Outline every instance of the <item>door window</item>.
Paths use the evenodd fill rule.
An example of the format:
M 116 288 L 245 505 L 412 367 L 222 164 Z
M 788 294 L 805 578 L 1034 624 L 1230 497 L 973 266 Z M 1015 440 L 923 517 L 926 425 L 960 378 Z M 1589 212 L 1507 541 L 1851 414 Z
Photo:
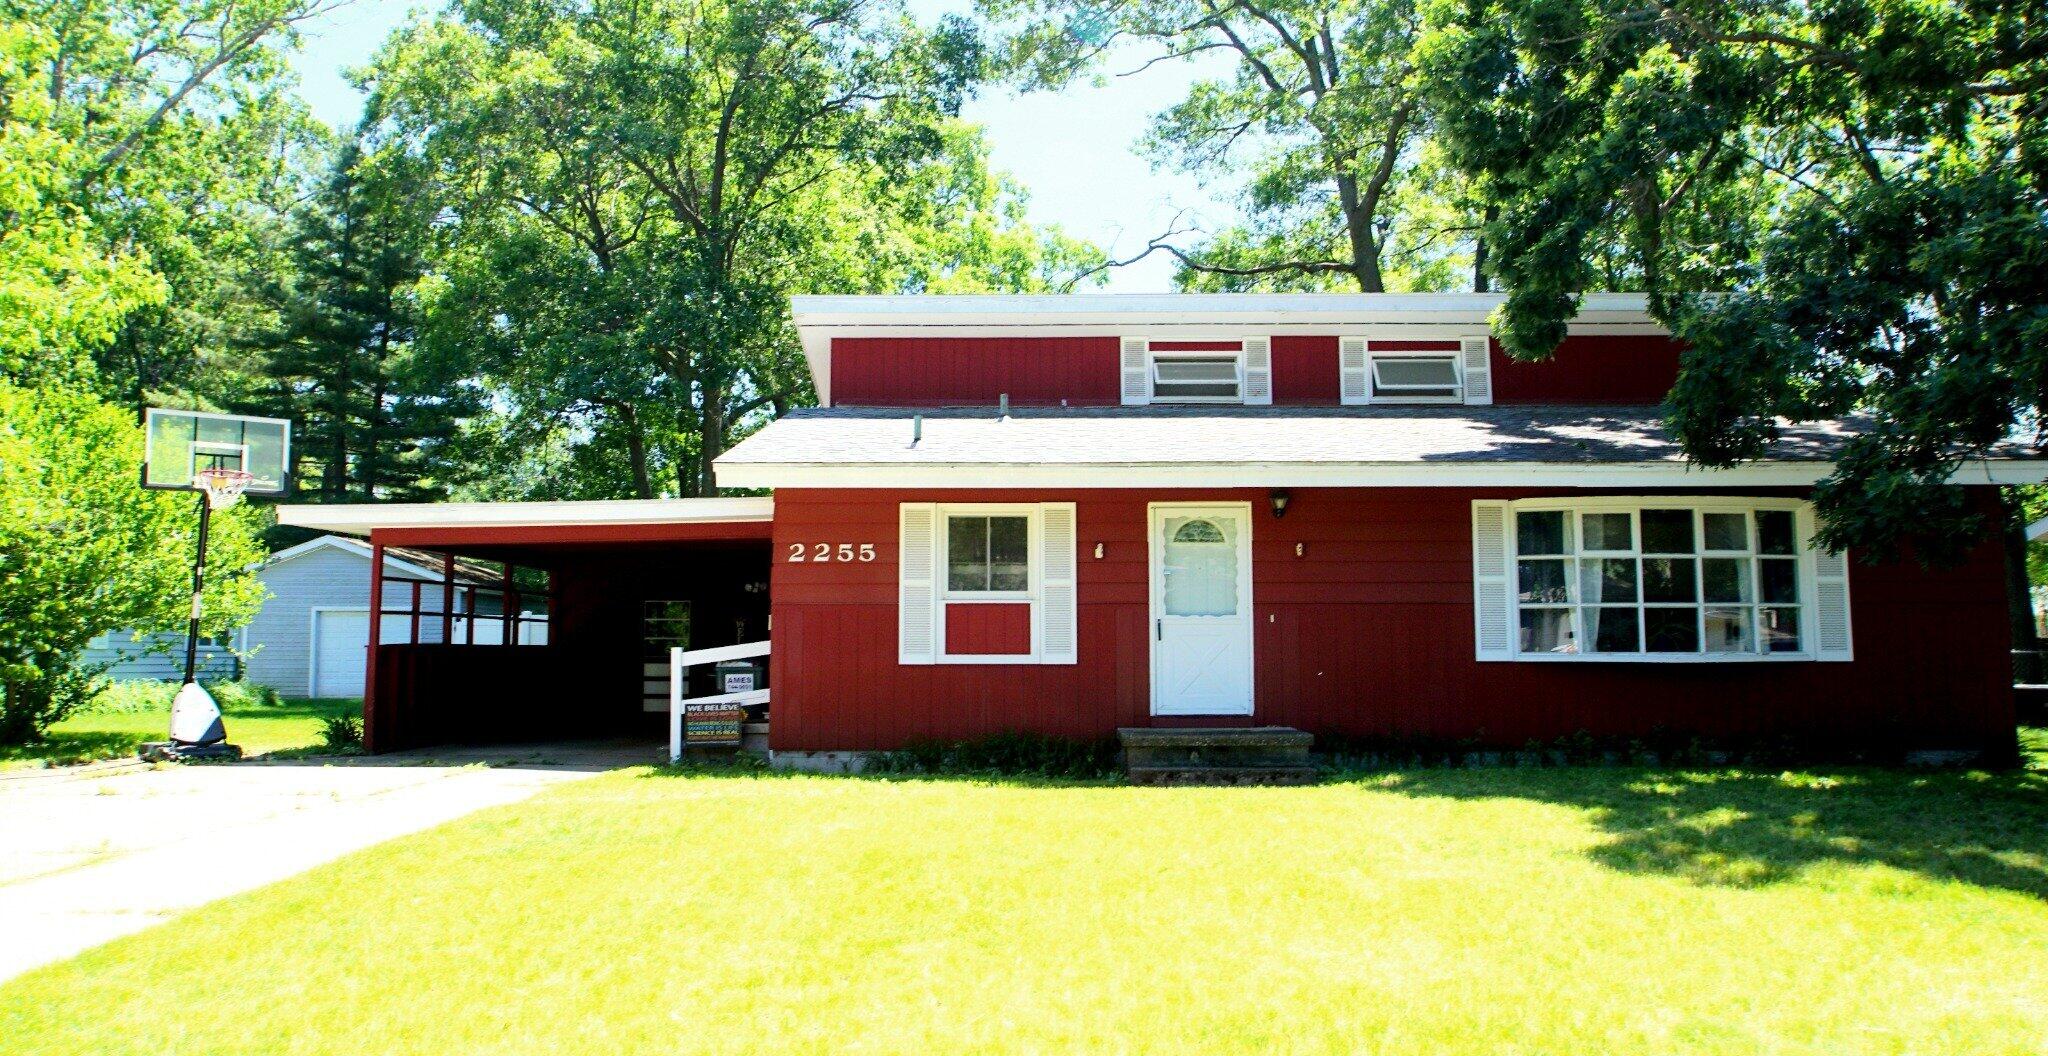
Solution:
M 1209 516 L 1168 516 L 1164 521 L 1163 605 L 1166 616 L 1233 616 L 1239 612 L 1238 526 L 1234 518 Z

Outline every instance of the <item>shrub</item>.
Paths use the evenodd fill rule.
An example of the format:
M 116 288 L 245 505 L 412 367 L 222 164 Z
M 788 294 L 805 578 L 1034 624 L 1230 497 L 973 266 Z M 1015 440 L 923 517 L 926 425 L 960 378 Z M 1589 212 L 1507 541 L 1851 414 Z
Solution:
M 106 683 L 82 710 L 95 713 L 142 713 L 168 711 L 181 684 L 173 682 L 150 680 L 130 680 Z M 282 705 L 282 697 L 273 687 L 243 681 L 202 683 L 222 709 Z
M 867 760 L 867 772 L 903 774 L 982 774 L 1076 778 L 1095 778 L 1110 775 L 1119 768 L 1119 747 L 1113 739 L 1080 740 L 1019 731 L 965 741 L 918 741 L 895 751 L 872 754 Z
M 331 716 L 324 720 L 321 736 L 324 747 L 331 752 L 339 754 L 354 754 L 363 751 L 363 726 L 360 716 L 349 714 Z

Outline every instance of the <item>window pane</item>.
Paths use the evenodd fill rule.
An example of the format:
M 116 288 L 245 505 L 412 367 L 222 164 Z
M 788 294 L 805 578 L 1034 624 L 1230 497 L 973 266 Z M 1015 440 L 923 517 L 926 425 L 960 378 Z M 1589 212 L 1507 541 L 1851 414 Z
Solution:
M 1451 357 L 1400 357 L 1374 357 L 1373 367 L 1376 384 L 1382 388 L 1405 389 L 1429 388 L 1447 394 L 1457 385 L 1456 367 Z
M 1717 551 L 1747 551 L 1749 547 L 1747 515 L 1739 513 L 1705 513 L 1703 517 L 1704 543 L 1705 549 Z
M 1711 602 L 1748 602 L 1753 600 L 1749 572 L 1750 561 L 1746 558 L 1709 558 L 1702 561 L 1702 588 L 1705 600 Z
M 1772 559 L 1764 558 L 1758 560 L 1761 583 L 1761 601 L 1796 603 L 1798 599 L 1797 559 Z
M 989 517 L 989 589 L 999 591 L 1024 591 L 1029 589 L 1028 568 L 1028 518 L 1020 516 Z
M 1565 561 L 1561 559 L 1518 560 L 1518 599 L 1522 604 L 1565 603 L 1570 601 L 1567 590 Z
M 1759 552 L 1769 554 L 1794 555 L 1796 551 L 1793 513 L 1789 511 L 1775 510 L 1771 511 L 1758 511 L 1756 515 Z
M 1697 608 L 1649 608 L 1644 610 L 1644 630 L 1648 652 L 1699 652 L 1698 623 L 1699 614 Z
M 1706 632 L 1705 651 L 1737 653 L 1754 651 L 1751 635 L 1751 610 L 1747 608 L 1710 608 L 1705 611 L 1705 628 Z
M 1801 652 L 1799 610 L 1795 608 L 1780 607 L 1759 609 L 1760 625 L 1759 631 L 1765 650 L 1769 652 Z
M 1237 360 L 1235 356 L 1161 358 L 1155 361 L 1154 397 L 1163 399 L 1182 398 L 1210 398 L 1235 399 L 1239 397 Z
M 1582 519 L 1583 529 L 1583 549 L 1589 551 L 1627 551 L 1632 549 L 1632 537 L 1631 516 L 1626 513 L 1585 514 Z
M 1559 555 L 1568 553 L 1565 536 L 1565 514 L 1561 512 L 1528 512 L 1517 514 L 1517 553 L 1525 555 Z
M 989 517 L 962 516 L 948 518 L 947 556 L 948 560 L 948 586 L 949 590 L 978 591 L 988 590 L 988 547 Z
M 1520 650 L 1526 653 L 1571 653 L 1577 651 L 1573 641 L 1571 609 L 1525 609 L 1520 612 Z
M 1588 623 L 1594 627 L 1592 651 L 1604 653 L 1627 653 L 1640 652 L 1638 610 L 1632 607 L 1605 607 L 1585 610 Z
M 1643 597 L 1645 602 L 1689 602 L 1697 600 L 1696 559 L 1644 559 L 1642 563 Z M 1649 534 L 1646 527 L 1645 536 Z
M 1238 534 L 1241 529 L 1237 519 L 1188 519 L 1166 517 L 1165 526 L 1163 605 L 1166 616 L 1229 616 L 1238 614 L 1240 606 L 1237 588 L 1239 579 Z M 1208 527 L 1186 533 L 1198 540 L 1183 541 L 1183 529 L 1196 520 Z M 1206 539 L 1214 532 L 1214 540 Z
M 1642 552 L 1650 553 L 1690 554 L 1694 552 L 1693 515 L 1691 510 L 1646 510 L 1640 513 L 1643 538 Z
M 1581 567 L 1581 600 L 1585 602 L 1613 602 L 1632 603 L 1638 600 L 1636 593 L 1636 562 L 1634 558 L 1616 559 L 1582 560 Z

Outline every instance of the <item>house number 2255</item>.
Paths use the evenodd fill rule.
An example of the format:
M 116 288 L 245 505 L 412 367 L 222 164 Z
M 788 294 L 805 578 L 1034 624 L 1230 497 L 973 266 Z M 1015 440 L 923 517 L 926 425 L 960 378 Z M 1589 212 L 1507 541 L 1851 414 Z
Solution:
M 793 563 L 810 562 L 873 562 L 876 558 L 875 544 L 870 543 L 855 544 L 842 542 L 835 544 L 821 542 L 812 544 L 800 543 L 790 543 L 788 561 Z

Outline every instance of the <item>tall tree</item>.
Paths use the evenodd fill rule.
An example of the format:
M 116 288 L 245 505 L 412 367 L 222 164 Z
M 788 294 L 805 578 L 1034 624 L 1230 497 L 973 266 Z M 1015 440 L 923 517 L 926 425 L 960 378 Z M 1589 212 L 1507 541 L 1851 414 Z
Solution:
M 604 450 L 626 471 L 593 489 L 639 495 L 712 493 L 712 459 L 754 421 L 810 394 L 785 313 L 790 292 L 900 289 L 916 281 L 957 289 L 982 275 L 1009 283 L 1086 252 L 1060 239 L 1027 234 L 979 163 L 980 143 L 951 120 L 982 64 L 974 31 L 955 19 L 919 29 L 892 0 L 602 0 L 575 9 L 467 0 L 400 35 L 378 60 L 371 114 L 394 149 L 405 149 L 430 169 L 450 214 L 426 335 L 431 355 L 470 365 L 516 418 L 523 444 L 550 451 L 542 436 L 569 437 L 571 448 Z M 956 268 L 930 266 L 934 251 L 955 252 Z
M 1967 0 L 1719 3 L 1673 0 L 1648 5 L 1620 0 L 1432 0 L 1422 66 L 1450 151 L 1500 213 L 1488 232 L 1494 268 L 1509 292 L 1499 331 L 1511 355 L 1541 359 L 1555 348 L 1579 293 L 1602 280 L 1602 258 L 1619 258 L 1688 350 L 1670 402 L 1673 426 L 1691 459 L 1722 467 L 1766 454 L 1781 418 L 1812 420 L 1862 413 L 1869 419 L 1816 492 L 1823 544 L 1881 555 L 1910 547 L 1929 559 L 1949 556 L 1990 527 L 1949 483 L 1961 463 L 1987 454 L 2013 432 L 2036 433 L 2048 396 L 2048 135 L 2048 28 L 2038 4 Z M 1691 296 L 1720 287 L 1729 297 Z
M 1246 221 L 1184 251 L 1171 231 L 1146 247 L 1173 253 L 1183 265 L 1183 285 L 1207 289 L 1384 290 L 1445 287 L 1458 282 L 1457 263 L 1468 256 L 1471 225 L 1454 206 L 1454 187 L 1426 149 L 1430 114 L 1413 62 L 1422 27 L 1414 0 L 985 0 L 983 6 L 994 18 L 1017 25 L 1007 55 L 1028 83 L 1062 85 L 1118 56 L 1144 55 L 1144 66 L 1221 53 L 1233 59 L 1229 77 L 1195 82 L 1186 97 L 1156 117 L 1145 145 L 1156 160 L 1213 183 L 1240 182 Z
M 298 212 L 288 281 L 275 292 L 282 326 L 255 339 L 263 354 L 264 387 L 250 403 L 256 409 L 295 420 L 299 431 L 294 451 L 300 494 L 319 502 L 418 501 L 442 496 L 459 470 L 452 458 L 438 457 L 454 442 L 463 420 L 480 411 L 480 399 L 460 381 L 427 369 L 414 354 L 419 312 L 416 287 L 425 272 L 423 251 L 432 210 L 411 194 L 403 172 L 386 172 L 352 144 L 341 150 L 320 193 Z

